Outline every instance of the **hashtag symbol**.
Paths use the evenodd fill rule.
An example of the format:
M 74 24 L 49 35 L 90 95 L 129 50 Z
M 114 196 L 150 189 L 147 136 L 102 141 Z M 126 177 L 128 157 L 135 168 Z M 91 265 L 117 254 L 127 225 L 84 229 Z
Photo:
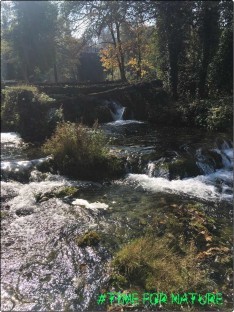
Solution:
M 98 304 L 102 304 L 105 303 L 106 298 L 106 294 L 100 294 L 97 301 Z

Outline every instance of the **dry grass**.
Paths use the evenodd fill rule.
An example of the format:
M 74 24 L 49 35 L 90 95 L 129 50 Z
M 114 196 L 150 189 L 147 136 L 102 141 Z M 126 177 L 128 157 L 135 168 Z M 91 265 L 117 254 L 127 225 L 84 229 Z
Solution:
M 77 124 L 68 122 L 66 123 L 60 123 L 57 128 L 54 134 L 43 146 L 43 151 L 47 154 L 52 154 L 54 158 L 54 162 L 56 167 L 62 174 L 66 174 L 73 177 L 82 178 L 95 178 L 107 175 L 109 171 L 113 170 L 115 161 L 108 153 L 108 142 L 106 137 L 103 132 L 96 128 L 89 128 L 81 124 Z
M 207 275 L 206 271 L 200 268 L 196 258 L 197 252 L 193 242 L 188 245 L 186 254 L 182 256 L 176 253 L 173 249 L 169 247 L 169 239 L 165 237 L 163 238 L 157 238 L 146 236 L 145 237 L 137 239 L 132 242 L 119 251 L 113 261 L 113 266 L 117 274 L 124 277 L 129 283 L 129 287 L 140 287 L 145 290 L 154 290 L 166 292 L 187 292 L 196 290 L 202 292 L 214 289 L 212 284 Z

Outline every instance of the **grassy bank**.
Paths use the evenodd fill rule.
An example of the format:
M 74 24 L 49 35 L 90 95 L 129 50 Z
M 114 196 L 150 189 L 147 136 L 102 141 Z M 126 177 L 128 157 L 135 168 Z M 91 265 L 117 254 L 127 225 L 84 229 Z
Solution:
M 68 123 L 62 123 L 58 125 L 54 134 L 50 139 L 45 142 L 42 148 L 45 154 L 53 155 L 54 168 L 62 174 L 68 175 L 69 177 L 78 178 L 97 180 L 106 178 L 110 178 L 117 175 L 121 172 L 121 166 L 118 160 L 113 156 L 108 153 L 108 142 L 107 138 L 102 131 L 95 126 L 92 128 L 79 124 L 67 122 Z
M 150 292 L 181 293 L 198 293 L 202 294 L 211 293 L 222 293 L 223 299 L 223 307 L 229 312 L 231 305 L 232 276 L 231 233 L 231 222 L 224 219 L 222 223 L 216 218 L 212 218 L 204 212 L 204 206 L 199 204 L 181 206 L 171 205 L 163 214 L 161 219 L 159 215 L 152 219 L 145 234 L 131 241 L 125 245 L 116 253 L 111 265 L 112 269 L 112 277 L 110 283 L 110 288 L 116 291 L 133 293 L 134 291 L 139 293 Z M 199 310 L 214 309 L 215 312 L 221 306 L 209 305 L 193 305 L 185 301 L 179 306 L 174 306 L 169 304 L 165 306 L 168 310 L 195 311 L 199 306 Z

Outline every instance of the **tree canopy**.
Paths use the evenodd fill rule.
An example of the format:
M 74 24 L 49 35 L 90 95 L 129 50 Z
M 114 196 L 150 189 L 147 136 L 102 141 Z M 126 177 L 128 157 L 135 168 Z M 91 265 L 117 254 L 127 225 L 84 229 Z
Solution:
M 78 81 L 81 76 L 79 72 L 84 53 L 90 53 L 90 49 L 95 47 L 94 51 L 100 60 L 107 79 L 111 80 L 118 79 L 129 81 L 160 78 L 174 98 L 192 96 L 207 97 L 210 93 L 219 92 L 232 93 L 232 52 L 233 40 L 232 18 L 233 6 L 232 1 L 147 1 L 3 1 L 1 14 L 2 40 L 2 79 L 17 79 L 31 82 L 36 81 Z

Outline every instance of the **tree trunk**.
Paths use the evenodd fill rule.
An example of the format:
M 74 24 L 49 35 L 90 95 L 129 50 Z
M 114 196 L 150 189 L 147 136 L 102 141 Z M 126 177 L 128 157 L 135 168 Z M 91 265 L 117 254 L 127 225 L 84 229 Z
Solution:
M 117 49 L 117 45 L 113 29 L 112 24 L 111 26 L 109 25 L 110 30 L 113 42 L 115 49 L 116 51 Z M 118 53 L 116 55 L 117 60 L 120 73 L 120 77 L 121 75 L 121 63 Z
M 27 83 L 29 82 L 28 73 L 27 69 L 27 65 L 25 64 L 24 64 L 22 66 L 22 73 L 24 81 Z
M 170 86 L 172 94 L 173 99 L 176 100 L 178 99 L 178 94 L 177 90 L 178 84 L 178 55 L 176 51 L 172 49 L 174 49 L 173 45 L 169 45 L 169 62 L 170 66 L 169 73 L 169 78 Z
M 120 57 L 120 70 L 121 80 L 123 81 L 127 81 L 125 73 L 125 66 L 124 53 L 122 49 L 122 43 L 120 37 L 120 32 L 119 25 L 116 21 L 117 40 L 118 44 L 118 50 Z
M 137 42 L 138 58 L 138 62 L 137 60 L 138 65 L 137 74 L 137 78 L 138 80 L 141 79 L 142 73 L 142 62 L 141 49 L 141 45 L 139 33 L 137 33 Z
M 55 61 L 54 63 L 54 77 L 55 83 L 58 83 L 58 78 L 57 69 L 57 65 Z
M 208 61 L 204 59 L 202 63 L 202 66 L 199 77 L 199 84 L 198 88 L 199 92 L 199 96 L 200 98 L 204 98 L 206 95 L 206 87 L 207 73 L 209 61 Z

